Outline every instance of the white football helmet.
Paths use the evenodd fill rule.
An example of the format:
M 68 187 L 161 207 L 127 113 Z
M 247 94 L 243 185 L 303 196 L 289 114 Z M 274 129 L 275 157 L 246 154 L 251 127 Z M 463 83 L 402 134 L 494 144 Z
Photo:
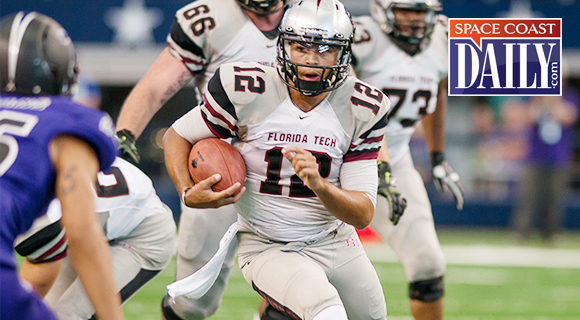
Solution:
M 351 58 L 351 47 L 354 31 L 354 25 L 350 14 L 344 5 L 339 0 L 300 0 L 295 2 L 287 9 L 281 22 L 277 50 L 277 67 L 279 75 L 287 85 L 299 91 L 303 94 L 312 96 L 338 88 L 348 77 Z M 318 50 L 328 50 L 329 46 L 338 47 L 338 54 L 336 63 L 332 66 L 314 66 L 296 63 L 291 60 L 290 53 L 290 46 L 292 42 L 298 42 L 307 46 L 312 45 L 318 46 Z M 321 68 L 323 75 L 319 81 L 306 81 L 298 78 L 298 66 L 313 68 Z M 328 69 L 330 73 L 325 77 Z
M 388 35 L 400 43 L 417 47 L 421 47 L 423 43 L 428 42 L 435 26 L 438 16 L 442 9 L 441 3 L 437 0 L 371 0 L 370 8 L 371 16 L 379 25 L 382 30 Z M 395 15 L 392 9 L 402 9 L 426 12 L 425 24 L 422 32 L 414 32 L 410 33 L 402 31 L 395 21 Z M 415 25 L 409 28 L 417 30 Z
M 257 14 L 263 15 L 267 15 L 282 10 L 287 7 L 291 0 L 237 0 L 242 7 L 247 10 Z M 285 4 L 280 8 L 275 10 L 275 7 L 281 2 Z

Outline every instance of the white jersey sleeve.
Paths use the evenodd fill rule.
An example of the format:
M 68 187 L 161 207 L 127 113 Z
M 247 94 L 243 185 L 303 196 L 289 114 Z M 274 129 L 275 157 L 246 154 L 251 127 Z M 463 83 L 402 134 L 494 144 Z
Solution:
M 440 78 L 445 79 L 448 75 L 448 37 L 448 17 L 443 15 L 439 15 L 438 20 L 434 28 L 429 45 L 434 51 L 438 53 L 438 57 L 442 58 L 445 63 L 445 68 L 440 68 Z
M 235 1 L 231 0 L 203 0 L 192 2 L 178 10 L 175 15 L 175 19 L 170 32 L 167 37 L 167 42 L 171 53 L 176 57 L 182 60 L 193 73 L 202 71 L 209 62 L 214 54 L 219 53 L 219 50 L 224 48 L 235 36 L 237 32 L 231 32 L 231 30 L 238 30 L 245 23 L 247 19 L 241 10 L 237 10 Z M 228 28 L 224 27 L 226 24 Z
M 353 54 L 355 58 L 355 72 L 360 79 L 381 89 L 389 98 L 393 105 L 385 135 L 392 164 L 397 163 L 408 150 L 410 138 L 424 115 L 431 114 L 435 109 L 439 83 L 448 75 L 447 50 L 447 30 L 443 23 L 447 20 L 441 16 L 434 30 L 430 41 L 423 50 L 414 55 L 410 55 L 399 47 L 384 33 L 373 19 L 369 17 L 360 17 L 356 19 L 357 33 L 353 46 Z
M 222 63 L 244 61 L 253 61 L 265 65 L 274 66 L 276 54 L 276 43 L 277 37 L 270 38 L 257 28 L 254 24 L 245 14 L 236 0 L 199 0 L 191 3 L 178 10 L 171 30 L 167 37 L 167 42 L 171 54 L 182 61 L 191 72 L 195 74 L 194 85 L 200 93 L 204 91 L 205 85 Z
M 275 69 L 263 66 L 258 63 L 241 63 L 225 64 L 220 67 L 209 82 L 204 97 L 204 103 L 198 108 L 192 110 L 175 122 L 172 126 L 177 133 L 192 144 L 201 139 L 209 137 L 227 138 L 235 137 L 244 140 L 248 124 L 253 124 L 261 121 L 271 113 L 283 100 L 288 98 L 286 92 L 287 88 L 279 79 Z M 266 79 L 270 80 L 267 85 L 275 87 L 266 91 Z M 260 106 L 260 112 L 256 112 L 254 106 Z
M 373 204 L 373 206 L 376 206 L 376 199 L 378 186 L 376 182 L 377 174 L 377 161 L 373 159 L 374 160 L 368 160 L 343 163 L 341 170 L 340 177 L 341 185 L 344 190 L 353 190 L 365 193 L 369 198 Z
M 367 68 L 363 68 L 371 63 L 380 59 L 384 56 L 381 50 L 388 46 L 389 42 L 382 31 L 370 16 L 360 16 L 352 18 L 356 28 L 352 46 L 353 54 L 353 67 L 357 77 L 364 80 L 367 76 L 360 73 L 369 69 Z
M 349 77 L 343 86 L 331 93 L 328 98 L 334 108 L 334 112 L 339 116 L 342 126 L 348 130 L 349 134 L 352 138 L 351 143 L 347 152 L 344 156 L 343 161 L 348 162 L 360 160 L 376 159 L 383 139 L 385 127 L 388 120 L 387 116 L 391 108 L 391 103 L 387 96 L 379 89 L 371 85 L 353 77 Z
M 62 215 L 60 208 L 60 202 L 57 200 L 52 200 L 48 206 L 47 213 L 35 219 L 33 224 L 28 231 L 20 235 L 15 239 L 14 246 L 15 251 L 32 263 L 41 263 L 55 261 L 63 258 L 67 256 L 67 247 L 68 243 L 66 238 L 64 229 L 61 227 L 60 222 Z

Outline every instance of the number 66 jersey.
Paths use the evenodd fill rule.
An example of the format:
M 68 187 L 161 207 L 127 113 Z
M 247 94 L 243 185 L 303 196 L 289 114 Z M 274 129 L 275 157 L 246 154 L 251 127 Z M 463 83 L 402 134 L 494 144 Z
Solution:
M 408 150 L 411 136 L 419 124 L 422 117 L 435 111 L 439 82 L 446 78 L 448 73 L 447 56 L 447 39 L 445 23 L 445 19 L 440 20 L 435 27 L 429 43 L 418 53 L 412 56 L 401 49 L 382 31 L 377 23 L 368 16 L 355 18 L 356 32 L 352 48 L 355 59 L 354 68 L 356 73 L 359 78 L 381 89 L 391 100 L 393 104 L 393 109 L 389 116 L 389 124 L 386 129 L 385 135 L 392 164 L 397 163 Z
M 295 173 L 291 164 L 281 153 L 282 148 L 294 146 L 310 151 L 317 159 L 320 175 L 336 186 L 346 189 L 355 184 L 352 177 L 341 176 L 341 166 L 347 162 L 370 160 L 365 164 L 374 166 L 371 186 L 363 190 L 374 202 L 376 198 L 376 159 L 384 133 L 390 102 L 381 91 L 350 76 L 342 86 L 332 91 L 322 102 L 309 112 L 304 112 L 291 101 L 287 86 L 282 81 L 274 68 L 266 67 L 256 63 L 223 64 L 210 81 L 205 96 L 205 104 L 192 110 L 174 123 L 173 128 L 180 136 L 192 143 L 201 139 L 212 136 L 221 138 L 234 137 L 234 145 L 240 152 L 247 165 L 246 191 L 236 205 L 242 230 L 250 231 L 272 240 L 285 242 L 298 241 L 310 241 L 337 229 L 342 223 L 326 210 L 323 204 Z

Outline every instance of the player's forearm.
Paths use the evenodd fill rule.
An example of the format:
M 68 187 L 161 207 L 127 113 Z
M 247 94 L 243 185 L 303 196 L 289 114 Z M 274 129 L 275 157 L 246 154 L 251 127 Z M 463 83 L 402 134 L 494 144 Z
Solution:
M 388 163 L 390 163 L 391 159 L 389 154 L 386 140 L 386 136 L 385 136 L 382 141 L 381 147 L 378 154 L 377 161 L 382 161 Z
M 116 125 L 116 131 L 126 129 L 130 131 L 134 134 L 136 139 L 141 135 L 147 125 L 155 114 L 162 106 L 159 99 L 148 89 L 146 84 L 140 82 L 140 83 L 136 85 L 127 98 L 122 107 Z
M 336 187 L 326 180 L 324 180 L 325 182 L 323 187 L 314 191 L 329 212 L 339 219 L 354 226 L 358 229 L 363 229 L 370 223 L 374 214 L 374 207 L 371 200 L 369 198 L 365 193 L 357 191 L 346 190 Z
M 446 86 L 447 80 L 445 79 L 440 82 L 435 111 L 431 114 L 424 117 L 422 122 L 425 132 L 426 144 L 429 152 L 444 152 L 445 148 L 445 123 L 447 111 L 447 91 Z
M 194 183 L 188 171 L 188 165 L 189 153 L 192 147 L 192 145 L 173 130 L 173 128 L 169 128 L 164 137 L 164 142 L 165 164 L 168 172 L 176 187 L 177 191 L 181 194 L 185 189 L 194 185 Z
M 109 255 L 109 249 L 99 220 L 94 208 L 93 192 L 91 186 L 96 176 L 98 168 L 98 162 L 93 150 L 88 144 L 75 138 L 64 136 L 60 136 L 51 143 L 51 156 L 57 174 L 55 191 L 62 204 L 62 215 L 61 222 L 66 231 L 68 242 L 68 250 L 70 258 L 90 300 L 95 309 L 99 319 L 122 319 L 122 314 L 120 308 L 120 299 L 117 293 L 112 271 L 112 264 Z
M 59 197 L 61 201 L 63 214 L 61 222 L 67 233 L 69 255 L 77 273 L 90 300 L 95 309 L 99 319 L 123 319 L 120 310 L 120 299 L 118 295 L 113 276 L 112 265 L 108 246 L 97 215 L 94 210 L 93 193 L 90 189 L 91 179 L 78 179 L 77 192 L 60 192 Z M 83 188 L 89 189 L 81 192 Z
M 86 224 L 81 233 L 76 233 L 70 234 L 67 227 L 67 233 L 69 244 L 69 255 L 78 275 L 99 319 L 123 319 L 122 313 L 120 308 L 121 304 L 121 300 L 116 287 L 113 275 L 112 264 L 108 245 L 96 219 Z M 95 215 L 95 212 L 87 212 L 87 214 Z
M 146 74 L 133 89 L 124 103 L 117 121 L 117 130 L 128 129 L 138 138 L 157 111 L 159 111 L 168 100 L 185 85 L 191 81 L 193 75 L 182 62 L 171 55 L 166 47 Z

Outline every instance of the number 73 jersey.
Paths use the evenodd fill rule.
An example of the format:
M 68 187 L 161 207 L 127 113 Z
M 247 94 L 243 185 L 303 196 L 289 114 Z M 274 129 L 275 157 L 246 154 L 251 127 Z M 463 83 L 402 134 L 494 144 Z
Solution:
M 318 105 L 308 112 L 304 112 L 291 101 L 286 84 L 282 82 L 275 69 L 254 63 L 223 64 L 209 83 L 205 96 L 205 104 L 191 111 L 172 126 L 180 135 L 191 142 L 207 136 L 182 134 L 194 125 L 203 126 L 203 121 L 215 136 L 222 138 L 235 137 L 234 145 L 240 152 L 247 166 L 246 193 L 236 204 L 243 228 L 277 241 L 308 241 L 334 230 L 342 223 L 327 211 L 318 197 L 302 181 L 296 174 L 291 164 L 281 153 L 282 148 L 295 146 L 310 151 L 317 159 L 320 175 L 336 186 L 341 187 L 340 173 L 343 162 L 376 159 L 386 124 L 389 101 L 381 91 L 362 82 L 355 78 L 349 77 L 342 86 L 332 92 Z
M 354 66 L 357 76 L 362 80 L 381 89 L 389 97 L 393 105 L 385 135 L 392 164 L 396 163 L 408 151 L 410 138 L 423 116 L 430 114 L 435 110 L 439 82 L 448 76 L 447 57 L 447 41 L 446 28 L 441 21 L 435 27 L 430 41 L 422 51 L 412 56 L 401 49 L 380 29 L 378 24 L 369 16 L 355 18 L 356 32 L 353 47 L 353 53 L 356 62 Z

